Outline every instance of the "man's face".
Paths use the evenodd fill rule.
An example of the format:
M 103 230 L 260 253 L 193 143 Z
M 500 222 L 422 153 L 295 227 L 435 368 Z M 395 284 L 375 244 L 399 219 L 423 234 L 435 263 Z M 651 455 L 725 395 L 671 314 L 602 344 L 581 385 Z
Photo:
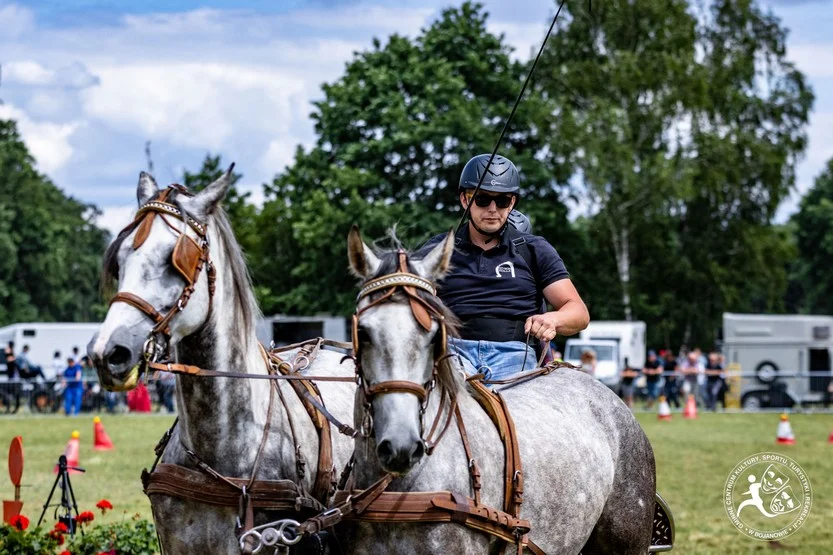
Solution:
M 515 203 L 515 196 L 509 194 L 480 191 L 473 198 L 470 191 L 460 193 L 460 201 L 464 208 L 471 203 L 470 216 L 477 229 L 487 233 L 496 233 L 503 227 Z M 481 206 L 478 204 L 485 204 L 488 200 L 488 205 Z M 498 205 L 506 206 L 501 209 Z

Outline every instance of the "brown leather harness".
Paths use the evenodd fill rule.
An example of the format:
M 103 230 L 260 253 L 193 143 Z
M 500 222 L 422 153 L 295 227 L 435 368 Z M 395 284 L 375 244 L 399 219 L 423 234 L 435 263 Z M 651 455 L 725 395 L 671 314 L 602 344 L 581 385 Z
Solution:
M 456 492 L 392 492 L 384 491 L 394 476 L 387 474 L 366 490 L 338 490 L 334 499 L 335 509 L 301 524 L 298 529 L 300 534 L 311 533 L 340 519 L 367 522 L 383 522 L 434 523 L 453 522 L 494 536 L 504 541 L 516 544 L 519 554 L 525 547 L 537 554 L 544 554 L 528 537 L 530 526 L 528 521 L 520 518 L 520 508 L 523 501 L 523 476 L 521 458 L 513 420 L 502 397 L 492 392 L 476 376 L 469 379 L 475 396 L 495 424 L 505 447 L 504 510 L 491 508 L 481 502 L 481 473 L 470 446 L 463 418 L 458 406 L 455 392 L 441 389 L 442 397 L 433 423 L 427 437 L 423 435 L 426 446 L 426 454 L 430 455 L 445 433 L 454 417 L 468 460 L 472 498 Z M 432 283 L 408 271 L 406 253 L 400 250 L 398 272 L 365 283 L 359 294 L 358 301 L 380 291 L 385 292 L 358 310 L 353 317 L 353 347 L 359 384 L 363 391 L 365 418 L 372 417 L 372 406 L 369 401 L 373 396 L 395 392 L 415 394 L 421 401 L 421 417 L 427 405 L 428 396 L 435 388 L 439 364 L 448 357 L 446 326 L 442 314 L 415 291 L 420 289 L 432 295 L 436 294 Z M 370 308 L 390 300 L 398 289 L 407 296 L 413 316 L 425 330 L 430 331 L 433 319 L 439 326 L 432 377 L 429 383 L 421 384 L 405 381 L 388 381 L 370 385 L 365 378 L 361 365 L 361 345 L 359 339 L 359 316 Z M 361 431 L 369 436 L 373 428 L 364 423 Z M 445 412 L 445 422 L 440 424 Z
M 170 356 L 170 322 L 187 305 L 203 267 L 208 269 L 209 314 L 215 289 L 215 271 L 209 257 L 209 244 L 206 225 L 189 216 L 182 207 L 167 202 L 173 192 L 188 194 L 182 186 L 172 185 L 153 200 L 142 206 L 127 230 L 136 229 L 132 246 L 136 250 L 147 240 L 156 216 L 161 217 L 166 225 L 179 235 L 172 256 L 172 263 L 185 280 L 183 291 L 172 308 L 164 315 L 139 296 L 129 292 L 118 292 L 109 303 L 124 302 L 140 310 L 155 323 L 145 344 L 142 364 L 144 372 L 170 371 L 174 373 L 220 377 L 286 377 L 304 406 L 319 436 L 318 469 L 311 493 L 302 486 L 306 467 L 296 435 L 295 426 L 282 391 L 276 381 L 272 381 L 264 429 L 249 479 L 228 477 L 214 470 L 184 444 L 185 451 L 198 470 L 167 463 L 158 464 L 177 423 L 163 436 L 156 448 L 157 457 L 150 471 L 142 471 L 142 481 L 146 495 L 165 495 L 188 499 L 201 503 L 238 508 L 238 535 L 243 536 L 254 528 L 254 508 L 306 516 L 317 514 L 325 507 L 335 487 L 331 431 L 328 423 L 318 408 L 325 405 L 316 384 L 297 373 L 310 365 L 322 346 L 323 340 L 313 340 L 267 352 L 261 347 L 267 369 L 267 376 L 212 371 L 178 363 L 157 361 L 160 355 L 158 336 L 165 338 L 165 352 Z M 276 391 L 287 415 L 295 448 L 297 480 L 256 480 L 257 473 L 270 432 L 274 398 Z M 279 353 L 298 348 L 292 364 L 281 358 Z M 245 551 L 255 550 L 254 537 L 240 544 Z M 181 231 L 168 221 L 168 215 L 185 222 Z M 197 242 L 186 233 L 187 226 L 197 234 Z M 353 379 L 336 378 L 341 382 Z

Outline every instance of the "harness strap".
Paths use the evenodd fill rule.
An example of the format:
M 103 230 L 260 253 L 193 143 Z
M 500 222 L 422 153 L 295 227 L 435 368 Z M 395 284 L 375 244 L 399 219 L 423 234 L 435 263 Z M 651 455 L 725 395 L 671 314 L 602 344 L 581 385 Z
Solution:
M 425 388 L 415 383 L 409 381 L 391 380 L 367 387 L 364 394 L 369 398 L 378 394 L 392 393 L 397 392 L 406 393 L 410 393 L 418 397 L 420 402 L 424 403 L 427 397 L 427 393 Z
M 137 308 L 148 316 L 157 324 L 161 323 L 164 319 L 164 316 L 158 312 L 155 308 L 144 300 L 133 293 L 123 291 L 115 294 L 110 301 L 109 306 L 117 302 L 123 302 Z
M 165 495 L 187 499 L 201 503 L 217 506 L 238 508 L 241 489 L 246 486 L 249 499 L 249 505 L 260 510 L 314 513 L 325 509 L 316 499 L 304 494 L 292 480 L 255 480 L 248 489 L 248 479 L 229 478 L 223 481 L 218 481 L 207 475 L 176 464 L 161 463 L 150 476 L 144 492 L 148 495 Z
M 323 503 L 327 502 L 332 490 L 336 470 L 333 463 L 332 436 L 330 428 L 326 420 L 322 417 L 323 413 L 318 410 L 318 406 L 324 407 L 324 400 L 314 382 L 308 378 L 289 382 L 307 412 L 318 434 L 319 440 L 318 460 L 316 477 L 313 484 L 313 495 Z M 310 365 L 320 351 L 320 341 L 316 341 L 315 345 L 309 343 L 307 350 L 301 350 L 290 365 L 273 352 L 269 354 L 269 359 L 272 365 L 285 376 L 301 376 L 292 369 L 301 367 L 300 360 L 305 359 L 304 368 Z M 302 459 L 300 450 L 296 442 L 296 452 L 300 466 Z M 314 404 L 309 401 L 315 400 Z
M 154 362 L 147 363 L 149 370 L 158 371 L 164 371 L 176 374 L 207 377 L 271 380 L 303 381 L 316 381 L 349 382 L 355 383 L 355 377 L 327 376 L 308 376 L 297 374 L 252 374 L 236 372 L 223 372 L 201 368 L 197 366 L 180 363 Z
M 457 425 L 465 451 L 469 470 L 475 505 L 479 506 L 481 503 L 481 499 L 480 495 L 482 486 L 480 469 L 473 455 L 462 415 L 458 405 L 454 409 Z

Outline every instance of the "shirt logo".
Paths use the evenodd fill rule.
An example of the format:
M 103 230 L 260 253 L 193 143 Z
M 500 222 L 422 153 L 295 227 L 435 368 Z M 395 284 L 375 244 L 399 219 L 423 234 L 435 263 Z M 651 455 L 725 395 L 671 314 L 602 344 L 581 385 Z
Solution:
M 511 274 L 511 278 L 515 278 L 515 271 L 514 266 L 512 262 L 507 261 L 500 264 L 496 266 L 495 271 L 497 277 L 503 277 L 502 273 L 503 274 Z

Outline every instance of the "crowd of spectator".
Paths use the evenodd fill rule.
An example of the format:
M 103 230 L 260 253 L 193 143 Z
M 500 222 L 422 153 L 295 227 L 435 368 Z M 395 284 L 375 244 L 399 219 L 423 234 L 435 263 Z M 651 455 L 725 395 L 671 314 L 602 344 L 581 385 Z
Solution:
M 716 412 L 719 403 L 725 405 L 725 394 L 727 390 L 725 371 L 725 360 L 723 355 L 713 350 L 706 356 L 698 347 L 690 351 L 682 350 L 678 357 L 672 350 L 649 351 L 646 361 L 642 369 L 625 368 L 621 373 L 622 395 L 623 399 L 629 407 L 633 405 L 634 392 L 633 387 L 634 380 L 642 373 L 645 377 L 645 408 L 650 409 L 662 394 L 671 406 L 680 408 L 683 401 L 689 394 L 694 395 L 697 405 Z
M 52 402 L 61 402 L 64 413 L 68 416 L 76 415 L 82 412 L 99 411 L 105 409 L 109 412 L 119 412 L 128 410 L 134 412 L 148 412 L 152 411 L 150 394 L 143 383 L 130 393 L 109 392 L 102 389 L 98 381 L 98 376 L 88 357 L 81 354 L 78 347 L 73 347 L 71 355 L 63 357 L 60 351 L 55 351 L 50 365 L 46 369 L 31 362 L 29 345 L 23 345 L 21 352 L 16 352 L 14 342 L 9 342 L 3 350 L 4 373 L 7 379 L 5 393 L 16 398 L 16 404 L 20 406 L 20 399 L 24 392 L 24 385 L 29 384 L 28 392 L 34 391 L 38 396 L 47 393 Z M 156 383 L 156 392 L 159 403 L 159 410 L 165 409 L 169 412 L 175 412 L 173 400 L 174 396 L 175 380 L 173 374 L 165 373 Z

